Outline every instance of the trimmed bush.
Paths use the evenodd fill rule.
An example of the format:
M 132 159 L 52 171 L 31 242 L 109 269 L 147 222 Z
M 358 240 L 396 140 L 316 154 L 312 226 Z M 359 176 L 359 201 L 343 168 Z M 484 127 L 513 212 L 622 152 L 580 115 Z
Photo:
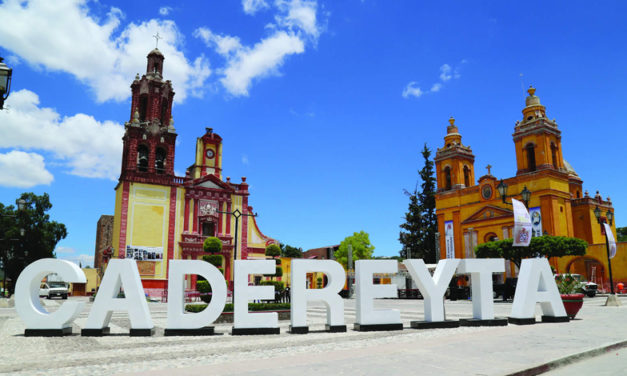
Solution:
M 282 267 L 278 266 L 277 266 L 275 270 L 275 277 L 281 277 L 283 276 L 283 272 Z
M 284 282 L 276 281 L 260 281 L 260 285 L 264 286 L 271 285 L 269 286 L 274 286 L 276 292 L 280 292 L 284 291 L 285 287 L 284 286 Z
M 221 255 L 212 254 L 208 255 L 203 255 L 202 258 L 204 261 L 209 263 L 219 268 L 222 267 L 223 261 L 223 256 Z
M 248 311 L 262 311 L 285 310 L 289 310 L 291 306 L 290 303 L 248 303 Z M 186 304 L 185 307 L 185 311 L 195 313 L 200 312 L 206 308 L 208 304 Z M 231 303 L 226 304 L 223 312 L 233 312 L 233 304 Z
M 219 238 L 215 237 L 207 237 L 203 243 L 203 248 L 205 252 L 212 253 L 216 253 L 221 251 L 222 249 L 222 242 Z
M 280 248 L 278 245 L 274 244 L 271 244 L 267 246 L 265 251 L 265 255 L 272 258 L 280 256 L 281 252 Z
M 208 303 L 211 301 L 211 295 L 208 294 L 212 292 L 212 291 L 211 287 L 208 281 L 204 280 L 202 281 L 197 281 L 196 284 L 196 290 L 201 294 L 200 297 L 203 302 Z
M 274 261 L 276 261 L 276 265 L 281 265 L 281 260 L 282 259 L 278 258 Z

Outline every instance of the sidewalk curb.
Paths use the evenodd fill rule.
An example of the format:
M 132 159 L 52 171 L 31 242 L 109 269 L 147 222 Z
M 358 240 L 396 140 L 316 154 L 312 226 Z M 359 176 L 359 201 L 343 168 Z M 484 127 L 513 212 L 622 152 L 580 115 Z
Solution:
M 627 347 L 627 340 L 626 340 L 598 348 L 589 350 L 574 354 L 527 369 L 509 374 L 505 376 L 535 376 L 549 371 L 555 369 L 586 359 L 598 356 L 610 351 L 616 350 L 622 348 Z

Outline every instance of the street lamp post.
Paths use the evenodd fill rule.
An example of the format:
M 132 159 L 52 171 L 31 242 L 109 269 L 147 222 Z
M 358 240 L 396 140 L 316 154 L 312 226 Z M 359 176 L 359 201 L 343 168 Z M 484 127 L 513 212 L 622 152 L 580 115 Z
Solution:
M 611 294 L 613 295 L 615 294 L 613 281 L 611 261 L 608 235 L 606 231 L 603 231 L 605 236 L 606 244 L 606 249 L 608 264 L 610 282 Z M 603 227 L 603 223 L 601 220 L 601 211 L 597 205 L 594 210 L 594 214 L 597 219 L 598 223 Z M 613 216 L 613 212 L 609 208 L 606 213 L 606 217 L 610 226 L 612 225 Z
M 248 213 L 242 213 L 239 209 L 235 209 L 235 210 L 231 212 L 225 211 L 217 211 L 217 212 L 225 214 L 233 215 L 235 219 L 235 227 L 234 246 L 234 250 L 233 255 L 234 261 L 237 260 L 237 252 L 238 236 L 239 218 L 243 216 L 253 217 L 257 217 L 259 215 L 256 213 L 252 214 Z M 235 294 L 234 284 L 233 282 L 232 291 L 232 301 L 235 302 L 234 298 Z
M 8 98 L 9 94 L 12 75 L 12 68 L 8 67 L 3 61 L 4 59 L 0 56 L 0 110 L 3 110 L 4 101 Z
M 508 189 L 508 185 L 502 180 L 501 180 L 497 187 L 497 189 L 501 197 L 504 204 L 513 205 L 510 203 L 506 202 L 506 198 L 515 196 L 517 195 L 513 195 L 509 196 L 507 194 Z M 527 208 L 528 208 L 531 195 L 531 191 L 527 189 L 526 184 L 523 189 L 520 193 L 523 202 Z

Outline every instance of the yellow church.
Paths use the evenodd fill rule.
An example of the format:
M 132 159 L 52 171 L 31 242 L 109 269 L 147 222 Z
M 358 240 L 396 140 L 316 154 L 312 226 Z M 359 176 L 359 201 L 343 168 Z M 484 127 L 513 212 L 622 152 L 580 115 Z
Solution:
M 476 179 L 474 162 L 475 158 L 470 147 L 462 144 L 462 137 L 453 117 L 449 121 L 443 147 L 438 149 L 435 158 L 437 187 L 436 200 L 436 212 L 440 237 L 440 258 L 473 258 L 475 245 L 493 240 L 511 238 L 514 225 L 511 196 L 526 203 L 532 218 L 533 236 L 547 234 L 551 235 L 576 237 L 587 241 L 589 245 L 586 256 L 554 258 L 549 261 L 558 273 L 570 272 L 579 274 L 599 284 L 600 290 L 609 290 L 609 276 L 606 252 L 605 236 L 599 221 L 610 223 L 615 235 L 614 211 L 610 198 L 603 199 L 598 192 L 593 196 L 583 189 L 583 182 L 573 168 L 563 157 L 560 131 L 555 120 L 549 119 L 539 97 L 535 95 L 535 89 L 530 87 L 521 119 L 515 123 L 513 138 L 516 154 L 516 176 L 507 178 L 498 178 L 492 175 L 488 164 L 486 174 Z M 627 243 L 618 243 L 617 255 L 612 260 L 613 282 L 627 281 Z M 506 277 L 516 276 L 515 264 L 506 262 Z
M 203 254 L 203 240 L 210 236 L 216 236 L 222 241 L 223 271 L 228 285 L 232 288 L 234 259 L 264 259 L 266 246 L 277 242 L 260 231 L 249 200 L 248 184 L 245 176 L 238 182 L 232 182 L 228 176 L 224 181 L 222 167 L 223 149 L 222 138 L 209 127 L 197 140 L 193 164 L 188 168 L 184 177 L 174 176 L 175 143 L 177 135 L 172 117 L 173 89 L 170 81 L 162 78 L 164 56 L 157 48 L 147 55 L 147 71 L 141 78 L 137 75 L 131 85 L 132 95 L 130 121 L 125 124 L 121 173 L 115 190 L 116 194 L 111 246 L 103 251 L 102 256 L 105 263 L 111 258 L 136 259 L 145 292 L 153 296 L 163 295 L 167 289 L 169 259 L 199 259 Z M 195 289 L 196 276 L 188 276 L 187 288 Z

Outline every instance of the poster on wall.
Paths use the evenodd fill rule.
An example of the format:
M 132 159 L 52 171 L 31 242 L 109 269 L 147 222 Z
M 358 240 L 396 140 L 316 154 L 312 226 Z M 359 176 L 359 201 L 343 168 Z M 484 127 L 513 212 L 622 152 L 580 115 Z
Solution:
M 445 234 L 446 254 L 446 258 L 455 258 L 454 240 L 453 221 L 445 221 Z
M 531 218 L 532 226 L 532 237 L 536 237 L 541 236 L 543 235 L 542 224 L 542 217 L 540 207 L 529 208 L 529 213 Z
M 163 257 L 163 247 L 151 247 L 139 246 L 127 245 L 126 250 L 126 258 L 133 259 L 137 261 L 162 261 Z
M 513 246 L 529 246 L 531 239 L 532 224 L 530 215 L 527 209 L 523 203 L 513 198 L 512 201 L 514 212 L 514 223 Z

